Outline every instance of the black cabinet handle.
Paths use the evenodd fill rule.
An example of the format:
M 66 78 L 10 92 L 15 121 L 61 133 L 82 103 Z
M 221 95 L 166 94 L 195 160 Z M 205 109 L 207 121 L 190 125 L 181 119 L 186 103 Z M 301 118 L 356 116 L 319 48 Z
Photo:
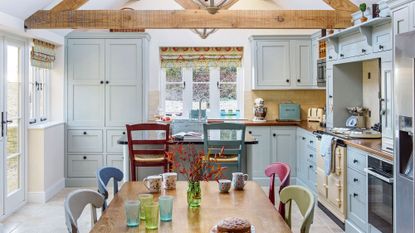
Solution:
M 311 145 L 312 144 L 315 143 L 311 140 L 309 141 Z
M 309 168 L 312 169 L 313 167 L 313 165 L 309 165 Z
M 329 59 L 332 59 L 334 57 L 330 56 L 329 55 Z
M 127 134 L 125 133 L 127 132 L 122 132 L 123 135 Z
M 329 98 L 333 98 L 333 96 L 331 95 L 329 95 Z
M 305 140 L 307 138 L 303 137 L 302 136 L 302 140 Z
M 313 154 L 309 154 L 309 157 L 312 158 L 313 158 Z
M 297 82 L 300 83 L 301 83 L 301 79 L 297 79 Z
M 85 131 L 84 130 L 83 135 L 87 135 L 87 132 Z
M 285 82 L 290 83 L 290 80 L 288 79 L 285 80 L 287 81 Z
M 354 158 L 353 163 L 357 164 L 358 162 L 359 161 L 355 159 Z
M 107 84 L 109 84 L 109 81 L 104 82 Z
M 104 84 L 104 81 L 100 81 L 100 84 Z
M 379 50 L 383 50 L 384 48 L 384 46 L 383 45 L 379 45 Z
M 247 132 L 250 134 L 252 134 L 252 131 Z
M 358 194 L 357 193 L 353 193 L 353 197 L 358 197 Z
M 363 54 L 364 53 L 367 51 L 364 49 L 361 50 Z
M 344 57 L 344 54 L 340 54 L 340 57 Z
M 358 182 L 358 180 L 359 179 L 355 178 L 354 177 L 353 182 Z
M 276 137 L 276 134 L 274 132 L 273 137 Z
M 87 158 L 87 156 L 83 156 L 83 159 L 86 160 Z

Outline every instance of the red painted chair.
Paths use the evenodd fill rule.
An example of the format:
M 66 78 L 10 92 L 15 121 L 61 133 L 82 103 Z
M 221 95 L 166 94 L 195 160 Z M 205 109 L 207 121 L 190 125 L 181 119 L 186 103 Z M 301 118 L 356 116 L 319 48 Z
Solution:
M 279 192 L 280 194 L 281 190 L 290 184 L 290 170 L 291 170 L 288 164 L 284 163 L 277 162 L 267 166 L 265 170 L 265 175 L 269 177 L 270 177 L 269 198 L 273 205 L 275 205 L 275 190 L 274 192 L 275 176 L 277 175 L 280 181 L 280 185 Z M 282 216 L 285 216 L 285 207 L 286 206 L 281 203 L 280 204 L 278 210 Z
M 164 172 L 168 172 L 171 167 L 167 159 L 167 155 L 169 143 L 170 124 L 142 123 L 144 124 L 126 125 L 128 141 L 130 168 L 130 180 L 135 181 L 137 177 L 136 171 L 136 167 L 163 167 Z

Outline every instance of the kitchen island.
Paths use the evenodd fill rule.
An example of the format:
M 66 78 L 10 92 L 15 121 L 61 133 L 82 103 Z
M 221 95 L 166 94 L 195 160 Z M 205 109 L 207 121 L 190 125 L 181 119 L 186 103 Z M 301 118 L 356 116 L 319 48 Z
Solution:
M 128 144 L 128 140 L 126 135 L 122 135 L 118 140 L 117 142 L 118 144 L 123 146 L 123 163 L 124 181 L 128 181 L 129 179 L 130 172 L 129 171 L 129 157 Z M 169 142 L 171 146 L 173 146 L 182 144 L 191 145 L 189 144 L 195 145 L 197 150 L 203 150 L 203 146 L 204 142 L 202 137 L 186 137 L 182 140 L 175 140 L 173 139 Z M 258 144 L 258 142 L 253 136 L 248 133 L 245 136 L 245 143 L 247 146 L 255 144 Z M 244 156 L 242 156 L 241 160 L 242 172 L 246 172 L 247 162 L 247 151 L 245 151 Z M 219 140 L 229 140 L 229 138 L 225 138 L 222 134 L 218 133 L 218 138 L 214 138 L 212 139 Z

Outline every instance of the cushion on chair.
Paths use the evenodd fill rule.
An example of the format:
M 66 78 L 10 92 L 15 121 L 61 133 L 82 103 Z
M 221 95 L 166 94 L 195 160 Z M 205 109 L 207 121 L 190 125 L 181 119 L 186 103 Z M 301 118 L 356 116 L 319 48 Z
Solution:
M 147 163 L 156 162 L 163 162 L 165 160 L 165 156 L 163 155 L 135 155 L 135 161 L 140 162 L 149 162 Z
M 215 160 L 215 156 L 210 155 L 212 156 L 208 157 L 210 158 L 210 161 L 215 161 L 216 159 L 216 162 L 223 163 L 237 163 L 238 161 L 238 155 L 231 155 L 221 156 L 217 156 Z M 206 157 L 204 157 L 204 160 L 206 160 Z

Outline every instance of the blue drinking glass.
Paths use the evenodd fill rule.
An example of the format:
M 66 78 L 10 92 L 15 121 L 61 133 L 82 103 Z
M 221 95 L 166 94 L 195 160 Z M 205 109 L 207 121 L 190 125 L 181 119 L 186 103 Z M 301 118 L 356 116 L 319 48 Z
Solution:
M 164 195 L 159 197 L 160 213 L 160 220 L 166 222 L 172 221 L 173 203 L 173 196 Z
M 126 213 L 127 225 L 129 227 L 135 227 L 139 226 L 140 220 L 140 201 L 136 200 L 129 200 L 125 202 L 125 209 Z

